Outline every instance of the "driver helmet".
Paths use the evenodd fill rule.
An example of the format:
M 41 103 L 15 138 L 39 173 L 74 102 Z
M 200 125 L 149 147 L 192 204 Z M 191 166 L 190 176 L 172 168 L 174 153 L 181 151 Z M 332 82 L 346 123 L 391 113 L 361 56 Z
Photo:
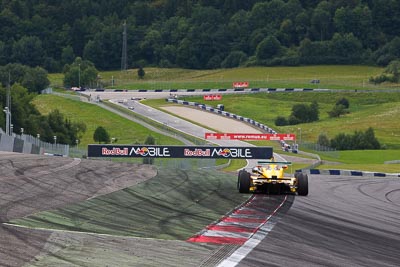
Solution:
M 252 172 L 255 173 L 259 173 L 261 169 L 260 166 L 255 166 L 254 168 L 253 166 Z

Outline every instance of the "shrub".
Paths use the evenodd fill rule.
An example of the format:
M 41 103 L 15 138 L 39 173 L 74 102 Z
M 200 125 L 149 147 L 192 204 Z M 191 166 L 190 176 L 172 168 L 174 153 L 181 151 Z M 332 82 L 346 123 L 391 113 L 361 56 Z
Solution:
M 288 123 L 287 119 L 282 116 L 278 116 L 275 120 L 275 125 L 278 126 L 284 126 L 288 125 Z
M 365 132 L 359 131 L 355 131 L 353 135 L 349 135 L 342 133 L 338 134 L 335 138 L 331 140 L 331 147 L 335 148 L 338 150 L 352 150 L 375 149 L 380 149 L 381 147 L 380 143 L 376 138 L 374 134 L 373 128 L 369 127 Z
M 100 144 L 101 142 L 108 143 L 110 142 L 110 137 L 106 129 L 101 126 L 100 126 L 98 127 L 97 127 L 94 133 L 93 137 L 94 141 L 98 142 Z
M 342 115 L 349 113 L 349 112 L 345 107 L 344 105 L 340 104 L 339 105 L 335 105 L 332 110 L 328 112 L 329 116 L 329 117 L 333 118 L 336 117 L 340 117 Z
M 348 100 L 347 99 L 343 97 L 344 98 L 340 98 L 342 99 L 337 100 L 336 105 L 343 105 L 344 107 L 344 108 L 348 109 L 350 104 Z
M 321 146 L 328 147 L 330 146 L 330 142 L 329 139 L 326 134 L 322 133 L 318 136 L 317 144 Z

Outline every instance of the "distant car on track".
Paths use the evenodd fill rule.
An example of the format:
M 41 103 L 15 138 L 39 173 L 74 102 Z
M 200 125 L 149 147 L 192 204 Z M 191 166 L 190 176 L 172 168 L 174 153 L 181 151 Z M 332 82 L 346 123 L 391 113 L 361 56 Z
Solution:
M 138 101 L 147 99 L 144 97 L 131 97 L 131 100 Z
M 238 176 L 237 187 L 240 193 L 258 192 L 273 193 L 277 194 L 286 193 L 296 193 L 299 195 L 304 196 L 308 195 L 308 178 L 307 174 L 299 172 L 295 172 L 293 176 L 284 176 L 285 171 L 291 163 L 289 162 L 276 162 L 272 160 L 270 161 L 258 161 L 258 165 L 253 168 L 251 173 L 243 169 L 239 171 Z

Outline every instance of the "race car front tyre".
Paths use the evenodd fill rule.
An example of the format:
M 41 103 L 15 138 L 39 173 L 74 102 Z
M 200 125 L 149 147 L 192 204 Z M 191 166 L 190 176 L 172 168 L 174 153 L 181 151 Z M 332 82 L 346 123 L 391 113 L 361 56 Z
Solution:
M 239 173 L 238 180 L 239 178 L 238 185 L 238 189 L 240 193 L 249 193 L 250 187 L 250 173 L 249 173 L 246 171 L 240 171 Z
M 303 196 L 307 196 L 308 194 L 308 178 L 307 174 L 303 173 L 299 173 L 297 177 L 298 189 L 297 188 L 298 195 Z

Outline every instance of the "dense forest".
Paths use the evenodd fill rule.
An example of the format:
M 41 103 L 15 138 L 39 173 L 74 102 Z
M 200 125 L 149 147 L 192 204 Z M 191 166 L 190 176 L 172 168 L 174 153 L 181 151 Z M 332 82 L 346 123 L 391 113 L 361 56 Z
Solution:
M 386 65 L 391 61 L 400 57 L 400 1 L 394 0 L 238 0 L 76 0 L 69 1 L 53 0 L 2 0 L 0 5 L 0 64 L 17 63 L 34 67 L 39 66 L 50 72 L 60 72 L 66 64 L 71 64 L 77 56 L 92 62 L 98 70 L 120 69 L 123 43 L 123 26 L 126 22 L 127 34 L 127 68 L 142 66 L 178 67 L 199 69 L 259 65 L 352 64 L 369 64 Z

